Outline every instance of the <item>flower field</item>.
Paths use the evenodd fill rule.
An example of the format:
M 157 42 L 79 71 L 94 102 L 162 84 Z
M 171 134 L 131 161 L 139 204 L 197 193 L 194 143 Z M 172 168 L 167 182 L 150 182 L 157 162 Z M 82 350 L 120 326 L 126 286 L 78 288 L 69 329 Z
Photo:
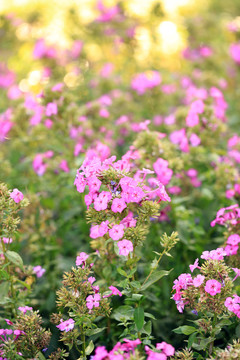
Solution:
M 115 360 L 240 359 L 240 206 L 240 2 L 236 0 L 137 0 L 56 0 L 4 0 L 0 7 L 0 311 L 0 360 L 17 360 L 24 359 Z

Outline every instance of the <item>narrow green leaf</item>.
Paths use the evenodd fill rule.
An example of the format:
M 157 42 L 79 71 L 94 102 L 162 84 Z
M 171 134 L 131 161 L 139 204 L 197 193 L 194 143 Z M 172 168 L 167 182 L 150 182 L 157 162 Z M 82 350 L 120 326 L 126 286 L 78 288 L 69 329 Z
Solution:
M 145 283 L 141 286 L 140 291 L 146 290 L 146 289 L 154 283 L 161 279 L 163 276 L 167 276 L 172 270 L 172 269 L 169 271 L 162 270 L 153 272 L 151 276 L 149 278 L 146 283 Z
M 134 321 L 136 325 L 138 331 L 140 331 L 142 329 L 144 322 L 144 309 L 141 307 L 137 307 L 136 309 L 135 307 L 134 316 Z

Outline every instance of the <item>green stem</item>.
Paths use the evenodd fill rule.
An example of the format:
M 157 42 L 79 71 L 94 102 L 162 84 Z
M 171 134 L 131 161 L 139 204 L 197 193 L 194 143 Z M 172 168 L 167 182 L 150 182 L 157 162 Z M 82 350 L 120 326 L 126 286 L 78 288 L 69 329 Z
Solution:
M 11 294 L 13 301 L 13 303 L 11 303 L 11 308 L 14 319 L 15 318 L 17 313 L 16 298 L 16 294 L 14 286 L 13 277 L 11 274 L 10 267 L 8 264 L 6 268 L 10 279 L 10 284 Z M 6 247 L 5 244 L 3 240 L 1 240 L 3 252 L 5 255 L 6 251 Z M 5 261 L 3 262 L 7 263 L 8 262 L 5 256 Z
M 85 335 L 84 330 L 82 325 L 81 327 L 81 334 L 82 346 L 82 350 L 83 360 L 86 360 L 86 348 Z
M 214 315 L 212 326 L 212 328 L 211 337 L 213 337 L 214 339 L 215 335 L 215 327 L 217 319 L 217 315 L 215 313 Z M 215 339 L 210 343 L 209 348 L 208 355 L 211 356 L 213 351 L 214 341 Z

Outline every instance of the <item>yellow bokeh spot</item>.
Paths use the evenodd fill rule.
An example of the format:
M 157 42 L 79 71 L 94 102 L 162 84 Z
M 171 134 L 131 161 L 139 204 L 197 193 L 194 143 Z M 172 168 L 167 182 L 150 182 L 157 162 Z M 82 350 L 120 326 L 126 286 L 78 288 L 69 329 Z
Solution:
M 29 90 L 29 84 L 27 79 L 22 79 L 19 84 L 19 89 L 23 92 L 28 92 Z
M 39 70 L 35 70 L 31 72 L 30 73 L 28 79 L 28 81 L 29 85 L 33 86 L 38 84 L 40 82 L 42 75 L 41 71 Z
M 177 52 L 184 47 L 184 43 L 182 37 L 179 32 L 177 28 L 176 24 L 171 21 L 164 21 L 160 23 L 160 24 L 157 28 L 157 33 L 159 34 L 160 38 L 162 51 L 165 53 L 173 53 Z

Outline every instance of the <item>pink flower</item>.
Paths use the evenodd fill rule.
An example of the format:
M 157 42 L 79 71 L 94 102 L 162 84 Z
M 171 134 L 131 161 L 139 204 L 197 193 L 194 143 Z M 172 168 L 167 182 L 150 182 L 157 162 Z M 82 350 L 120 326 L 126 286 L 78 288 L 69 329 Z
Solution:
M 60 324 L 55 327 L 59 328 L 62 332 L 63 331 L 67 332 L 73 329 L 74 327 L 75 320 L 74 322 L 74 320 L 70 318 L 71 319 L 69 319 L 65 321 L 61 320 Z
M 193 279 L 193 283 L 194 287 L 198 287 L 201 286 L 205 278 L 205 276 L 198 274 L 200 275 L 198 275 Z
M 162 343 L 158 343 L 156 344 L 156 348 L 157 350 L 161 350 L 163 351 L 165 355 L 169 356 L 173 356 L 175 351 L 175 348 L 171 345 L 165 342 L 160 342 Z
M 126 208 L 126 204 L 124 200 L 122 199 L 116 198 L 112 201 L 111 210 L 115 213 L 119 212 L 120 213 Z
M 50 102 L 50 103 L 47 104 L 46 109 L 46 113 L 45 111 L 46 116 L 56 115 L 58 112 L 57 104 L 55 103 Z
M 41 276 L 42 278 L 43 274 L 47 271 L 39 265 L 34 267 L 33 266 L 33 271 L 39 279 Z
M 88 184 L 90 192 L 95 192 L 99 191 L 101 185 L 101 181 L 95 176 L 91 176 L 93 177 L 88 178 Z
M 194 133 L 192 133 L 189 139 L 192 146 L 195 147 L 201 144 L 201 139 Z
M 204 112 L 204 108 L 205 106 L 202 100 L 200 99 L 199 99 L 195 101 L 191 104 L 190 108 L 193 113 L 200 114 Z
M 240 43 L 234 43 L 236 44 L 231 44 L 230 49 L 230 54 L 233 59 L 236 63 L 240 64 Z
M 101 196 L 97 197 L 94 201 L 94 209 L 97 211 L 106 210 L 108 206 L 108 202 L 106 198 L 104 200 L 104 197 Z
M 109 231 L 109 236 L 114 240 L 118 240 L 122 238 L 124 234 L 124 227 L 121 223 L 120 225 L 114 225 Z
M 153 167 L 157 175 L 158 179 L 163 185 L 167 185 L 170 181 L 172 177 L 173 172 L 172 170 L 168 168 L 168 161 L 161 158 L 158 158 L 156 162 L 153 165 Z
M 90 310 L 94 307 L 99 307 L 99 302 L 101 299 L 101 298 L 100 294 L 96 294 L 94 295 L 89 295 L 86 299 L 86 303 L 87 301 L 86 305 Z
M 96 355 L 92 356 L 92 360 L 101 360 L 108 356 L 108 353 L 105 347 L 103 346 L 98 346 L 95 350 L 95 354 Z
M 240 243 L 240 236 L 237 234 L 233 234 L 229 236 L 227 240 L 227 244 L 235 246 L 239 244 L 237 243 Z
M 3 237 L 2 240 L 5 244 L 9 244 L 12 243 L 12 238 L 9 238 Z M 1 239 L 0 238 L 0 240 L 1 240 Z
M 212 279 L 213 280 L 208 280 L 206 283 L 205 287 L 205 291 L 211 295 L 211 296 L 215 296 L 216 294 L 221 292 L 221 285 L 222 287 L 221 283 L 216 280 Z
M 117 295 L 122 296 L 122 294 L 116 287 L 112 286 L 109 287 L 109 288 L 112 292 L 111 296 L 112 295 Z
M 192 272 L 195 270 L 193 269 L 199 268 L 198 261 L 199 263 L 199 259 L 197 258 L 194 263 L 193 265 L 189 265 L 190 271 Z
M 68 173 L 70 170 L 68 166 L 68 164 L 66 160 L 62 160 L 60 164 L 59 163 L 59 168 L 63 171 Z
M 233 280 L 234 282 L 236 279 L 236 278 L 240 277 L 240 269 L 236 268 L 232 268 L 236 274 L 236 275 Z
M 18 203 L 22 201 L 24 197 L 22 193 L 23 192 L 21 192 L 17 189 L 16 188 L 10 193 L 10 197 L 16 202 L 14 203 Z
M 85 263 L 89 256 L 89 254 L 88 256 L 85 252 L 81 252 L 79 255 L 78 257 L 77 255 L 76 262 L 76 266 L 79 266 L 83 264 L 85 267 Z
M 23 306 L 25 307 L 18 307 L 19 310 L 25 314 L 27 311 L 32 311 L 33 309 L 34 308 L 27 306 Z
M 193 127 L 199 124 L 199 119 L 198 114 L 193 112 L 190 110 L 186 119 L 186 125 L 189 127 Z
M 83 175 L 78 172 L 75 179 L 74 184 L 75 186 L 76 184 L 77 190 L 80 193 L 84 192 L 86 184 L 86 181 Z
M 129 253 L 133 251 L 133 245 L 131 241 L 125 239 L 123 240 L 118 242 L 119 254 L 119 255 L 128 256 Z

